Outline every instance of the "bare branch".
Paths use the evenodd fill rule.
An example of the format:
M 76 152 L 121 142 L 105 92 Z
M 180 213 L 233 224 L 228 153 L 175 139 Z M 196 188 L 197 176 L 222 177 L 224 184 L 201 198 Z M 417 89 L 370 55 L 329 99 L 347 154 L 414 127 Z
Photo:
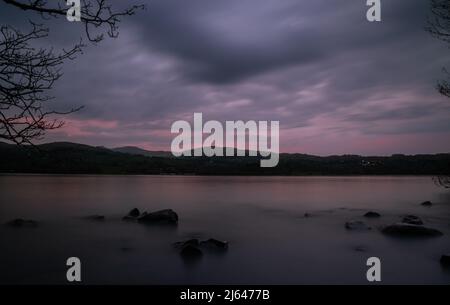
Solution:
M 430 8 L 431 14 L 428 19 L 428 24 L 426 29 L 432 36 L 445 42 L 450 43 L 450 0 L 430 0 Z M 450 76 L 446 69 L 443 70 L 446 75 L 446 79 L 438 82 L 437 87 L 438 91 L 443 95 L 450 98 Z
M 430 0 L 431 9 L 431 15 L 428 19 L 428 25 L 425 29 L 429 32 L 435 37 L 448 43 L 450 43 L 450 1 L 446 0 Z
M 431 35 L 447 43 L 450 43 L 450 0 L 430 0 L 431 8 L 431 15 L 428 19 L 428 25 L 426 29 Z M 438 82 L 437 86 L 437 90 L 443 95 L 450 98 L 450 75 L 444 67 L 444 72 L 447 78 Z M 450 176 L 438 176 L 433 178 L 434 182 L 438 185 L 446 188 L 450 188 Z
M 447 78 L 438 82 L 437 86 L 437 90 L 443 95 L 450 98 L 450 75 L 446 69 L 444 68 L 443 70 Z
M 104 34 L 95 34 L 91 32 L 94 28 L 106 32 L 108 36 L 114 38 L 118 36 L 119 32 L 119 24 L 121 21 L 122 17 L 134 15 L 137 11 L 145 8 L 145 5 L 133 5 L 121 11 L 114 11 L 108 0 L 82 0 L 81 9 L 81 20 L 84 24 L 87 38 L 92 42 L 98 42 L 104 39 Z M 38 13 L 43 17 L 56 17 L 66 16 L 68 8 L 65 4 L 64 0 L 64 6 L 59 3 L 55 4 L 53 0 L 51 5 L 45 0 L 0 0 L 7 4 L 26 11 L 33 11 Z
M 81 52 L 82 44 L 78 44 L 68 51 L 63 50 L 60 54 L 55 54 L 52 49 L 37 49 L 31 45 L 31 41 L 48 36 L 48 30 L 41 25 L 31 23 L 33 29 L 27 33 L 23 33 L 9 26 L 0 26 L 0 139 L 7 140 L 18 144 L 29 143 L 33 140 L 40 139 L 46 131 L 62 127 L 65 122 L 52 118 L 53 116 L 71 113 L 80 109 L 80 107 L 66 111 L 45 110 L 45 106 L 54 98 L 46 93 L 52 88 L 54 83 L 62 76 L 61 65 L 67 60 L 73 60 L 76 54 Z
M 0 140 L 6 140 L 21 144 L 25 143 L 32 144 L 32 141 L 43 137 L 46 131 L 62 127 L 65 122 L 53 117 L 79 111 L 81 107 L 75 108 L 65 111 L 46 110 L 53 97 L 48 94 L 55 83 L 62 76 L 61 67 L 65 61 L 74 59 L 77 54 L 82 52 L 82 42 L 77 43 L 72 49 L 56 54 L 52 48 L 46 49 L 32 47 L 32 43 L 36 40 L 48 37 L 49 29 L 40 24 L 31 22 L 32 29 L 25 34 L 9 26 L 0 26 Z M 87 38 L 94 43 L 101 41 L 104 37 L 104 31 L 110 37 L 118 37 L 119 24 L 123 16 L 134 15 L 138 9 L 143 9 L 144 5 L 134 5 L 122 11 L 114 11 L 109 0 L 82 0 L 81 11 L 81 20 L 84 24 Z M 66 17 L 68 8 L 65 0 L 56 1 L 38 0 L 0 0 L 0 2 L 24 11 L 36 12 L 45 20 L 51 18 Z

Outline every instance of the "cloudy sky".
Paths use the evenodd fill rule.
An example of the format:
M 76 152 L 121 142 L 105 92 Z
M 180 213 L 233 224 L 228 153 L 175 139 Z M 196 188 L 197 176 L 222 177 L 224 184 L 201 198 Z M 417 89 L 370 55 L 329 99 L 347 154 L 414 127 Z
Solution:
M 85 105 L 83 110 L 67 117 L 65 127 L 48 135 L 45 141 L 69 141 L 110 147 L 134 145 L 149 149 L 168 150 L 173 137 L 170 133 L 171 124 L 178 119 L 191 120 L 194 112 L 202 112 L 205 120 L 279 120 L 281 130 L 280 146 L 282 151 L 323 155 L 338 154 L 374 154 L 450 152 L 450 99 L 440 96 L 435 89 L 436 82 L 443 76 L 442 68 L 450 65 L 450 49 L 424 31 L 428 10 L 428 0 L 382 0 L 382 22 L 369 23 L 366 19 L 366 0 L 152 0 L 146 1 L 147 9 L 121 22 L 120 36 L 116 39 L 107 39 L 97 45 L 89 45 L 81 56 L 64 66 L 64 77 L 54 86 L 55 108 Z M 52 35 L 40 43 L 58 49 L 69 46 L 84 36 L 81 24 L 70 23 L 63 19 L 47 21 Z M 0 24 L 10 24 L 27 29 L 29 17 L 40 22 L 39 16 L 25 14 L 0 2 Z M 122 6 L 128 1 L 112 1 Z

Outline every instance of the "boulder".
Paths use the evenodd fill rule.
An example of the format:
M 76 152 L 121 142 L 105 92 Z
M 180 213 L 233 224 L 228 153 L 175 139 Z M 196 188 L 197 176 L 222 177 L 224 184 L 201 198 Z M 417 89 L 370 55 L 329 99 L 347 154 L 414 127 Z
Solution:
M 413 215 L 408 215 L 404 217 L 403 216 L 402 223 L 403 223 L 415 225 L 422 225 L 424 224 L 422 220 L 418 217 Z
M 360 221 L 349 221 L 345 223 L 345 228 L 348 230 L 362 231 L 371 230 L 371 227 L 367 226 L 364 222 Z
M 450 267 L 450 254 L 445 254 L 441 256 L 440 262 L 442 266 L 446 267 Z
M 203 256 L 203 250 L 212 253 L 225 253 L 228 249 L 228 242 L 215 239 L 211 238 L 203 241 L 198 241 L 200 240 L 195 238 L 191 239 L 174 243 L 175 248 L 180 249 L 180 254 L 184 259 L 188 260 L 192 260 L 197 259 Z
M 139 217 L 141 213 L 140 213 L 139 209 L 135 208 L 131 210 L 127 215 L 127 216 L 132 217 Z
M 364 217 L 371 218 L 378 218 L 382 216 L 378 213 L 373 211 L 370 211 L 366 213 L 365 212 Z
M 141 215 L 139 209 L 135 208 L 134 208 L 125 216 L 122 219 L 126 221 L 136 221 L 139 216 Z
M 158 211 L 150 213 L 144 213 L 138 218 L 138 222 L 146 224 L 165 224 L 176 225 L 178 222 L 178 216 L 173 210 L 169 209 L 165 209 L 165 210 Z
M 202 257 L 203 256 L 203 252 L 195 246 L 189 244 L 185 246 L 184 246 L 180 252 L 180 255 L 185 259 L 189 260 L 198 259 Z
M 34 220 L 19 219 L 15 219 L 11 221 L 6 224 L 13 227 L 37 227 L 38 223 L 38 222 Z
M 228 242 L 226 241 L 221 241 L 216 239 L 210 238 L 210 239 L 200 242 L 200 246 L 210 249 L 215 250 L 227 250 L 228 248 Z
M 410 224 L 406 223 L 396 223 L 383 228 L 382 232 L 387 235 L 405 237 L 431 237 L 443 235 L 441 231 L 421 225 Z
M 424 206 L 432 206 L 432 202 L 430 201 L 424 201 L 426 202 L 422 202 L 421 205 Z

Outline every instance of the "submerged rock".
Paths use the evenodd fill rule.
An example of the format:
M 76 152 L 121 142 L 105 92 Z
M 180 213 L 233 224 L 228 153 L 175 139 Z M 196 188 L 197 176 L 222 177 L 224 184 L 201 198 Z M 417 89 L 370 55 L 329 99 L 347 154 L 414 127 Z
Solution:
M 349 230 L 363 231 L 367 230 L 371 230 L 371 227 L 367 226 L 364 222 L 360 221 L 349 221 L 345 223 L 345 228 Z
M 163 210 L 150 213 L 144 213 L 138 218 L 138 222 L 148 224 L 165 224 L 176 225 L 178 222 L 178 215 L 171 209 L 167 209 Z
M 364 217 L 371 218 L 378 218 L 382 216 L 378 213 L 373 211 L 370 211 L 366 213 L 365 212 Z
M 188 244 L 189 245 L 184 246 L 180 252 L 180 255 L 185 259 L 191 260 L 200 258 L 203 256 L 203 252 L 198 248 L 192 245 Z
M 11 221 L 6 224 L 13 227 L 37 227 L 38 223 L 38 222 L 34 220 L 19 219 L 15 219 Z
M 196 238 L 192 239 L 191 239 L 174 243 L 175 248 L 183 248 L 188 245 L 207 249 L 220 250 L 224 250 L 228 249 L 228 242 L 226 241 L 222 241 L 212 238 L 202 241 Z
M 186 246 L 190 245 L 196 247 L 198 247 L 200 245 L 200 241 L 197 239 L 190 239 L 190 240 L 178 242 L 174 243 L 174 246 L 178 248 L 184 248 Z
M 367 247 L 363 246 L 357 246 L 353 248 L 355 249 L 354 250 L 357 252 L 367 252 Z
M 221 250 L 221 251 L 229 249 L 228 248 L 228 242 L 226 241 L 221 241 L 216 239 L 210 238 L 210 239 L 200 242 L 200 246 L 210 249 L 215 250 Z
M 431 237 L 444 235 L 441 231 L 421 225 L 410 224 L 406 223 L 397 223 L 388 226 L 383 229 L 382 232 L 387 235 L 395 236 L 414 237 Z
M 408 215 L 404 217 L 403 216 L 402 223 L 403 223 L 415 225 L 422 225 L 424 224 L 422 220 L 417 216 L 412 215 Z
M 424 206 L 432 206 L 432 202 L 430 201 L 424 201 L 426 202 L 422 202 L 421 205 Z
M 222 253 L 228 250 L 228 242 L 215 239 L 211 238 L 207 240 L 201 241 L 195 238 L 191 239 L 174 243 L 174 245 L 177 249 L 181 249 L 180 254 L 183 258 L 188 259 L 195 259 L 199 258 L 204 255 L 202 250 L 204 250 L 215 253 Z
M 125 216 L 121 219 L 128 221 L 136 221 L 139 216 L 141 215 L 139 209 L 135 208 L 134 208 Z
M 440 261 L 441 265 L 443 265 L 445 267 L 450 267 L 450 254 L 444 254 L 443 256 L 442 254 Z
M 124 246 L 126 247 L 122 247 L 119 249 L 123 252 L 130 252 L 134 249 L 133 248 L 129 247 Z
M 139 209 L 135 208 L 131 210 L 127 215 L 127 216 L 132 217 L 138 217 L 140 216 L 140 212 Z
M 105 220 L 105 216 L 101 215 L 93 215 L 85 217 L 85 219 L 89 220 L 98 221 L 103 221 Z

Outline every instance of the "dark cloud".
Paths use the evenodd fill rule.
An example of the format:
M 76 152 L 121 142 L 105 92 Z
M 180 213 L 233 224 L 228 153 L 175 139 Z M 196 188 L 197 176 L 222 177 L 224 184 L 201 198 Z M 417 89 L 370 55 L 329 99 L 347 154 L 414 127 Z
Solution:
M 65 108 L 85 104 L 85 109 L 71 117 L 67 129 L 51 135 L 50 139 L 63 139 L 68 136 L 77 141 L 113 146 L 134 144 L 167 149 L 170 145 L 170 125 L 175 119 L 189 118 L 195 110 L 203 112 L 205 119 L 230 120 L 279 120 L 284 134 L 281 146 L 288 150 L 327 154 L 343 152 L 421 152 L 425 142 L 421 135 L 442 139 L 436 145 L 426 142 L 430 151 L 450 150 L 450 144 L 444 144 L 443 138 L 450 137 L 450 102 L 436 92 L 434 87 L 441 74 L 442 67 L 450 64 L 447 46 L 424 31 L 429 1 L 382 0 L 382 23 L 370 23 L 365 19 L 366 1 L 330 0 L 239 0 L 155 0 L 148 2 L 147 10 L 124 21 L 118 39 L 109 39 L 96 46 L 90 45 L 77 60 L 64 66 L 64 76 L 55 88 L 55 107 Z M 61 20 L 50 20 L 52 36 L 40 44 L 64 48 L 76 43 L 84 31 L 78 25 Z M 27 16 L 0 3 L 0 21 L 27 28 Z M 385 137 L 392 147 L 375 148 L 380 138 Z M 120 1 L 121 6 L 132 2 Z
M 143 43 L 151 49 L 173 55 L 183 65 L 182 72 L 189 77 L 210 83 L 226 83 L 239 81 L 244 78 L 280 68 L 311 63 L 338 57 L 342 52 L 362 51 L 403 40 L 424 31 L 426 2 L 399 1 L 383 3 L 383 16 L 384 22 L 376 24 L 368 23 L 365 17 L 367 7 L 364 1 L 348 1 L 342 0 L 330 2 L 325 0 L 309 1 L 297 1 L 293 0 L 279 1 L 254 0 L 242 1 L 235 0 L 225 1 L 193 0 L 187 2 L 169 1 L 152 1 L 148 7 L 148 13 L 135 20 L 142 32 Z

